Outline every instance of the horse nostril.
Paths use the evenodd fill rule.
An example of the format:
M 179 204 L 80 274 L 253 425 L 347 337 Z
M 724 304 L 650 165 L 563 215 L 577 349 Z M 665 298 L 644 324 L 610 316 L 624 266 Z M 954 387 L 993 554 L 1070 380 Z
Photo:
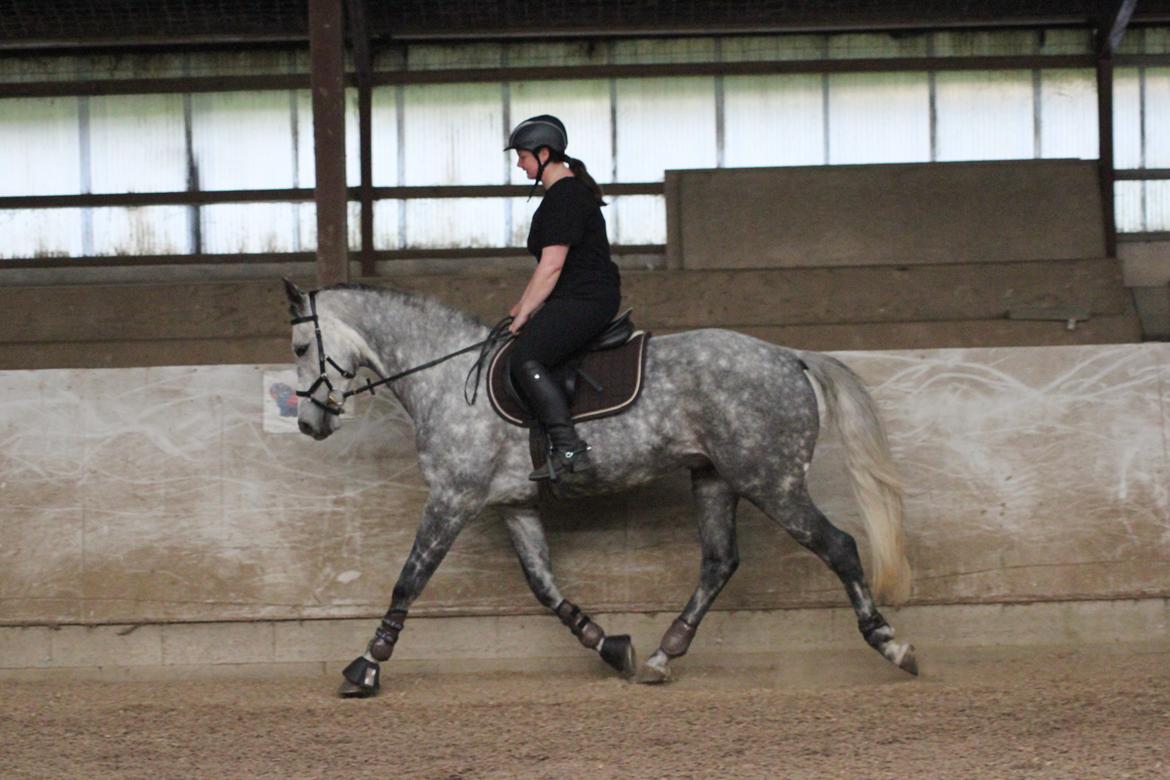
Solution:
M 313 432 L 311 427 L 308 423 L 304 421 L 299 421 L 299 428 L 302 433 L 306 435 L 312 435 Z

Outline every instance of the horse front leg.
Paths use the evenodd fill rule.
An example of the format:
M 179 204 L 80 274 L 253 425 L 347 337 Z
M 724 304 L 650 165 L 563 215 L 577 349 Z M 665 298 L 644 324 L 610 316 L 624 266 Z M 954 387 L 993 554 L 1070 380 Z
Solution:
M 369 643 L 366 652 L 348 665 L 343 672 L 344 680 L 338 692 L 342 697 L 365 697 L 375 695 L 380 687 L 380 664 L 390 659 L 401 632 L 410 606 L 420 594 L 454 542 L 464 524 L 478 513 L 478 509 L 454 504 L 431 497 L 424 508 L 422 518 L 411 550 L 393 590 L 391 605 Z
M 547 541 L 539 515 L 533 508 L 511 508 L 503 511 L 513 544 L 530 587 L 541 604 L 553 611 L 585 647 L 598 653 L 604 661 L 627 679 L 634 674 L 636 662 L 634 646 L 628 635 L 607 636 L 602 628 L 575 605 L 563 598 L 555 583 L 551 569 Z
M 658 648 L 639 669 L 635 681 L 641 683 L 660 683 L 668 681 L 672 675 L 670 662 L 686 653 L 704 616 L 739 565 L 735 519 L 739 495 L 710 466 L 692 470 L 692 492 L 695 502 L 698 528 L 702 551 L 699 584 L 686 606 L 664 635 Z

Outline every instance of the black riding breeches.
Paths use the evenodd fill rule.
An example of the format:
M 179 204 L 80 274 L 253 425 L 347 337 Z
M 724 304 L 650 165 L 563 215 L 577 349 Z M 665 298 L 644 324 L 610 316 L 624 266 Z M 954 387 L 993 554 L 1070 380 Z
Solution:
M 523 327 L 518 335 L 510 358 L 513 380 L 520 386 L 517 376 L 521 366 L 532 360 L 551 370 L 577 352 L 602 332 L 617 313 L 620 303 L 620 297 L 610 300 L 574 299 L 556 298 L 547 300 Z

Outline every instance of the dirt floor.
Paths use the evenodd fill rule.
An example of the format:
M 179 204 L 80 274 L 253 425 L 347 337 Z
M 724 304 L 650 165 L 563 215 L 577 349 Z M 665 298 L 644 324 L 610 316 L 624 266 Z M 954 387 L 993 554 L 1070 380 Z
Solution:
M 154 682 L 0 682 L 0 778 L 36 778 L 482 778 L 1153 778 L 1170 778 L 1170 646 L 1109 648 L 989 650 L 923 654 L 923 676 L 911 679 L 870 653 L 770 659 L 770 666 L 681 668 L 677 681 L 657 688 L 629 685 L 597 673 L 388 674 L 378 699 L 341 701 L 333 696 L 336 678 Z

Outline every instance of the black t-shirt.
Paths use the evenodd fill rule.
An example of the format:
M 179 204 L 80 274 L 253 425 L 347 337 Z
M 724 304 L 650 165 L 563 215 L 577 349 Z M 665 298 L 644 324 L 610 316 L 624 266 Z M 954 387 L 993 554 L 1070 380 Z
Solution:
M 604 217 L 592 191 L 576 177 L 566 176 L 550 186 L 533 217 L 526 246 L 539 262 L 544 247 L 552 245 L 568 245 L 569 249 L 562 271 L 550 298 L 607 299 L 620 297 L 620 274 L 611 258 Z

